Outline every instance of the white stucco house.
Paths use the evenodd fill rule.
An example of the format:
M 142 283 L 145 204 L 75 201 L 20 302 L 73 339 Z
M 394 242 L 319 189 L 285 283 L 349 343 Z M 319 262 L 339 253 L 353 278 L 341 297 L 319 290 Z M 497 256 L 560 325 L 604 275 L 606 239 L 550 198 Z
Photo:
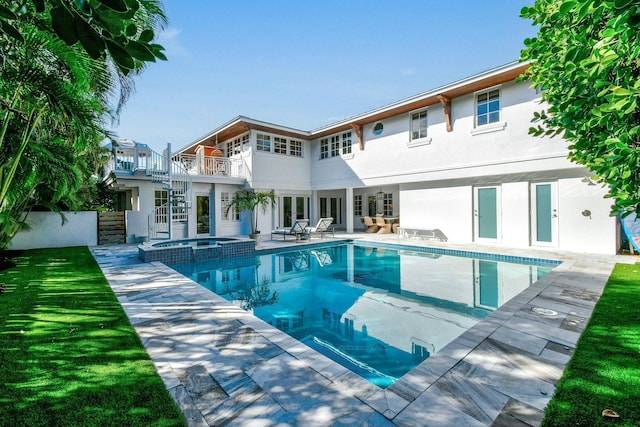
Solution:
M 170 145 L 164 156 L 141 144 L 122 142 L 114 148 L 111 169 L 117 178 L 113 186 L 124 194 L 129 241 L 160 238 L 170 238 L 241 235 L 250 232 L 248 222 L 224 209 L 235 192 L 243 189 L 274 190 L 279 203 L 258 220 L 258 227 L 264 234 L 277 227 L 289 227 L 294 219 L 309 218 L 312 225 L 321 217 L 333 217 L 337 228 L 350 232 L 364 229 L 363 216 L 397 217 L 403 229 L 438 229 L 453 243 L 479 242 L 515 247 L 550 247 L 570 251 L 615 254 L 619 246 L 617 218 L 609 216 L 611 202 L 603 198 L 607 190 L 589 180 L 588 170 L 567 160 L 567 142 L 560 138 L 542 139 L 527 135 L 533 112 L 541 110 L 540 94 L 527 83 L 516 81 L 529 64 L 513 62 L 308 132 L 307 131 L 239 116 L 173 153 Z M 169 203 L 174 214 L 171 221 L 165 217 Z

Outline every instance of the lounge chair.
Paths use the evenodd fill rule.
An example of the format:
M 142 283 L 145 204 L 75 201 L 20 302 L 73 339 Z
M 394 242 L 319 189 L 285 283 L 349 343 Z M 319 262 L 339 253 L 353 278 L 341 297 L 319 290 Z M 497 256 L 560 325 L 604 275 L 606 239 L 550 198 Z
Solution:
M 333 238 L 335 236 L 334 231 L 334 227 L 330 226 L 333 222 L 332 216 L 327 218 L 321 218 L 317 223 L 316 227 L 310 227 L 306 230 L 312 238 L 313 233 L 320 233 L 322 239 L 325 233 L 331 233 Z
M 379 229 L 376 234 L 387 234 L 391 232 L 391 224 L 386 223 L 383 217 L 376 217 L 376 224 L 379 228 Z
M 271 239 L 273 240 L 273 235 L 282 235 L 285 241 L 287 236 L 295 236 L 297 242 L 301 237 L 307 235 L 307 230 L 309 223 L 309 219 L 301 219 L 295 221 L 292 226 L 288 229 L 277 229 L 271 231 Z
M 373 233 L 377 232 L 379 228 L 370 216 L 364 216 L 364 224 L 368 227 L 366 231 L 368 233 Z

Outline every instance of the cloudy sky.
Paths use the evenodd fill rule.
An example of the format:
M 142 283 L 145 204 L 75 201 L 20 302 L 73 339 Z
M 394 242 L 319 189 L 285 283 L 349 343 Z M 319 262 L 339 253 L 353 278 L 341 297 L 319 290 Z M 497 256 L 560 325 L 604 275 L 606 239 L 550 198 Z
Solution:
M 160 151 L 170 142 L 176 150 L 239 115 L 305 130 L 310 130 L 387 104 L 518 59 L 525 38 L 535 36 L 536 29 L 519 15 L 521 8 L 534 2 L 518 0 L 393 0 L 252 1 L 242 0 L 163 0 L 169 24 L 159 36 L 159 43 L 165 46 L 169 61 L 152 64 L 136 80 L 136 92 L 123 111 L 118 125 L 111 129 L 120 137 L 136 140 Z

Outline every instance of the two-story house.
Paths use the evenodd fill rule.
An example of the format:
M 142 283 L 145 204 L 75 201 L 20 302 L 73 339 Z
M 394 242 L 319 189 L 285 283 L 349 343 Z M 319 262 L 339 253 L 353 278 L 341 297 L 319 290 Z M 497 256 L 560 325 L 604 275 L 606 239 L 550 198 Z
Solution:
M 248 234 L 248 223 L 226 208 L 235 192 L 243 189 L 274 190 L 279 202 L 273 209 L 259 216 L 258 227 L 264 234 L 277 227 L 288 227 L 295 219 L 308 218 L 312 224 L 322 217 L 332 216 L 337 227 L 350 232 L 365 229 L 362 217 L 379 215 L 394 218 L 406 229 L 438 229 L 452 243 L 492 243 L 514 247 L 551 247 L 563 250 L 615 254 L 618 248 L 617 219 L 609 215 L 611 202 L 603 198 L 607 190 L 592 182 L 586 169 L 567 160 L 567 142 L 561 138 L 543 139 L 527 135 L 533 113 L 544 108 L 540 95 L 529 83 L 516 81 L 529 64 L 514 62 L 428 91 L 317 129 L 306 131 L 238 116 L 174 153 L 157 154 L 144 145 L 123 143 L 114 148 L 112 167 L 117 177 L 116 187 L 126 193 L 129 238 L 169 238 L 178 238 L 215 235 L 220 236 Z M 167 211 L 174 211 L 173 220 L 167 220 Z

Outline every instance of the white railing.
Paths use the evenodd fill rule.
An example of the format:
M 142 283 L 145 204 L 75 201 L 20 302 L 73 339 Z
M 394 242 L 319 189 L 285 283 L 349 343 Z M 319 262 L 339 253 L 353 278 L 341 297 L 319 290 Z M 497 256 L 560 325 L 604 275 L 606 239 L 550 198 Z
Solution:
M 197 154 L 178 154 L 172 157 L 174 161 L 182 164 L 187 172 L 191 175 L 216 176 L 224 176 L 242 178 L 248 178 L 247 174 L 248 169 L 245 165 L 244 159 L 240 159 L 210 156 L 205 156 Z

